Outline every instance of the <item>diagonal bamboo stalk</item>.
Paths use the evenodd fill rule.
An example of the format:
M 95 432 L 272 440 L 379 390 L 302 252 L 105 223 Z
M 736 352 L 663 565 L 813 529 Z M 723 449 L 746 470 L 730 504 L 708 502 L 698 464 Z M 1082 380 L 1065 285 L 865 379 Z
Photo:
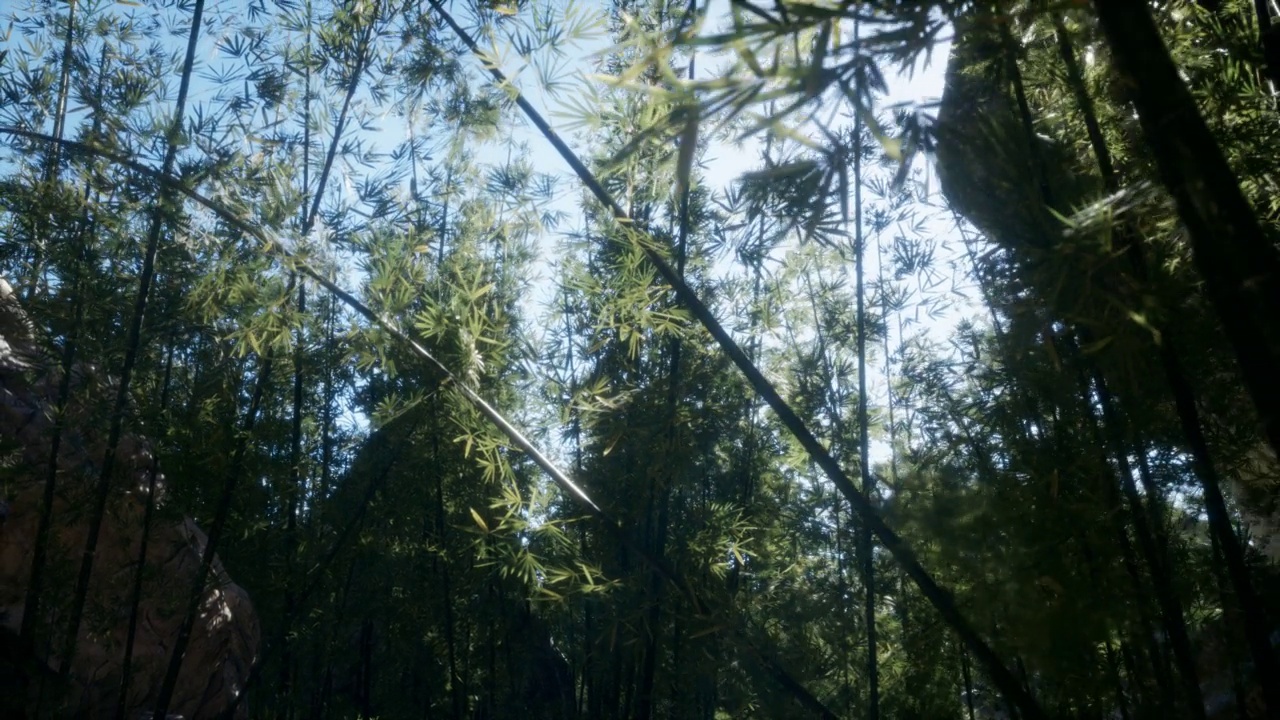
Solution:
M 733 339 L 710 310 L 657 249 L 621 206 L 525 97 L 512 85 L 504 73 L 492 64 L 488 56 L 437 0 L 430 0 L 432 6 L 460 39 L 481 60 L 496 83 L 508 91 L 516 103 L 543 136 L 556 150 L 594 197 L 611 212 L 618 223 L 634 233 L 647 257 L 680 300 L 711 335 L 814 461 L 848 500 L 863 523 L 911 577 L 923 594 L 981 663 L 994 683 L 1028 720 L 1038 720 L 1045 716 L 1037 702 L 960 612 L 950 592 L 938 584 L 905 542 L 885 521 L 866 496 L 857 489 L 838 463 Z
M 65 150 L 101 158 L 157 181 L 208 209 L 230 226 L 262 243 L 262 251 L 315 282 L 351 309 L 405 345 L 441 375 L 441 386 L 450 383 L 517 447 L 528 455 L 577 504 L 604 527 L 625 548 L 651 567 L 678 590 L 713 629 L 729 631 L 729 635 L 804 706 L 827 720 L 839 717 L 755 644 L 739 626 L 710 609 L 689 582 L 668 563 L 654 555 L 634 541 L 621 525 L 495 408 L 392 320 L 378 313 L 316 270 L 304 259 L 274 240 L 261 228 L 214 200 L 187 186 L 178 178 L 165 174 L 131 159 L 85 143 L 57 139 L 44 134 L 0 125 L 0 133 L 43 142 L 59 142 Z

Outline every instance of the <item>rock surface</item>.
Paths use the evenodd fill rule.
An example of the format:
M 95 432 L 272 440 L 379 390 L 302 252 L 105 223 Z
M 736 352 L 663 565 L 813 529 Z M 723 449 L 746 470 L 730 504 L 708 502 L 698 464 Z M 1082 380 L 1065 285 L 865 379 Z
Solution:
M 0 630 L 6 648 L 24 647 L 25 658 L 7 658 L 11 667 L 32 666 L 48 681 L 61 666 L 73 590 L 89 529 L 93 493 L 108 437 L 110 405 L 116 393 L 112 381 L 89 364 L 75 367 L 57 462 L 58 470 L 43 591 L 32 644 L 18 643 L 48 473 L 60 376 L 59 364 L 41 351 L 32 327 L 9 285 L 0 279 L 0 494 Z M 126 432 L 120 441 L 112 488 L 97 548 L 88 598 L 70 669 L 69 684 L 53 691 L 68 713 L 81 717 L 114 717 L 119 697 L 126 640 L 149 487 L 154 477 L 157 505 L 146 556 L 128 699 L 129 717 L 139 717 L 156 698 L 186 606 L 207 538 L 191 519 L 172 515 L 163 506 L 164 479 L 145 439 Z M 259 623 L 247 593 L 232 581 L 216 558 L 170 709 L 185 718 L 217 718 L 244 686 L 259 647 Z M 28 677 L 28 692 L 37 692 L 40 683 Z M 236 709 L 235 717 L 249 717 L 243 702 Z M 0 673 L 10 671 L 0 659 Z

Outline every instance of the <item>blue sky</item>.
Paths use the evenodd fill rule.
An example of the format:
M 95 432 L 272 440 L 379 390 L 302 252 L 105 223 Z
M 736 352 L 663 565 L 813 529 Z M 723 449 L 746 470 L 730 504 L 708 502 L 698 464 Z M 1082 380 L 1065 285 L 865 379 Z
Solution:
M 934 50 L 931 64 L 922 60 L 909 72 L 892 74 L 887 77 L 889 93 L 880 100 L 885 105 L 934 102 L 941 96 L 948 45 L 944 44 Z M 703 181 L 722 191 L 745 173 L 759 166 L 758 140 L 752 139 L 740 146 L 713 140 L 702 159 Z M 513 137 L 527 142 L 534 166 L 544 172 L 556 172 L 560 177 L 561 196 L 558 206 L 570 219 L 578 216 L 578 182 L 549 144 L 524 127 L 513 132 Z M 531 328 L 542 327 L 536 319 L 545 314 L 555 288 L 549 263 L 558 256 L 563 245 L 558 233 L 550 232 L 542 238 L 539 248 L 541 257 L 535 266 L 535 291 L 526 298 L 525 311 Z M 965 267 L 956 261 L 964 255 L 952 219 L 938 210 L 943 203 L 937 195 L 936 183 L 931 183 L 930 203 L 917 208 L 918 214 L 928 217 L 924 232 L 938 239 L 938 264 Z M 982 311 L 976 302 L 979 293 L 969 291 L 967 300 L 955 297 L 953 306 L 940 316 L 924 318 L 911 326 L 912 332 L 922 332 L 935 341 L 944 342 L 960 319 L 973 317 Z M 540 91 L 534 78 L 529 75 L 518 78 L 517 85 L 552 124 L 574 146 L 573 135 L 559 114 L 557 103 Z M 879 365 L 868 372 L 874 404 L 884 407 L 887 397 L 882 356 L 872 360 Z M 585 52 L 578 62 L 579 83 L 588 83 L 593 61 L 592 52 Z M 889 443 L 877 440 L 872 447 L 873 462 L 885 462 L 889 456 Z M 868 276 L 875 279 L 879 272 L 879 253 L 871 247 L 868 254 Z M 728 6 L 728 0 L 712 0 L 711 15 L 723 14 Z M 704 72 L 716 58 L 698 57 L 698 66 Z M 607 43 L 593 41 L 592 46 L 603 48 Z M 906 278 L 903 282 L 919 284 L 919 279 Z M 715 30 L 714 23 L 709 23 L 707 31 Z M 890 341 L 895 344 L 902 339 L 896 336 Z M 571 219 L 568 226 L 577 227 Z M 511 73 L 515 68 L 503 68 Z
M 740 145 L 714 140 L 705 149 L 705 155 L 701 158 L 702 180 L 717 190 L 725 190 L 745 173 L 759 168 L 759 140 L 757 136 Z M 942 95 L 944 63 L 950 46 L 943 44 L 934 51 L 932 63 L 920 62 L 908 73 L 896 73 L 888 77 L 889 93 L 880 100 L 885 105 L 934 102 Z M 556 206 L 571 218 L 578 216 L 578 182 L 552 147 L 526 124 L 513 129 L 512 138 L 527 143 L 533 165 L 539 171 L 557 173 L 561 195 Z M 563 115 L 571 113 L 567 104 L 543 93 L 532 73 L 518 73 L 519 68 L 503 67 L 509 75 L 517 75 L 516 85 L 571 146 L 575 145 L 573 133 Z M 609 48 L 606 37 L 582 45 L 582 54 L 565 69 L 576 76 L 577 88 L 596 81 L 589 77 L 598 53 Z M 542 242 L 542 261 L 539 269 L 548 291 L 529 297 L 529 311 L 549 298 L 550 278 L 545 277 L 546 262 L 556 256 L 556 233 L 550 233 Z M 726 17 L 729 0 L 711 0 L 710 17 Z M 697 59 L 702 74 L 719 59 L 704 54 Z M 718 23 L 708 22 L 703 33 L 716 32 Z M 561 99 L 572 95 L 573 91 L 562 91 Z
M 199 104 L 213 101 L 220 87 L 211 74 L 218 68 L 244 67 L 225 52 L 245 20 L 245 0 L 210 0 L 206 15 L 227 20 L 213 23 L 214 33 L 204 33 L 196 58 L 199 67 L 188 110 L 189 118 Z M 578 182 L 547 142 L 534 135 L 530 126 L 522 122 L 512 128 L 508 138 L 528 145 L 532 164 L 539 170 L 560 176 L 558 208 L 566 213 L 569 228 L 577 225 Z M 935 49 L 932 64 L 921 63 L 910 73 L 888 76 L 889 94 L 881 101 L 886 104 L 935 101 L 941 94 L 947 48 L 943 46 Z M 703 180 L 719 191 L 756 166 L 760 157 L 753 139 L 741 146 L 716 141 L 707 147 L 703 162 Z M 519 57 L 509 52 L 503 55 L 504 70 L 551 123 L 562 132 L 571 146 L 577 144 L 562 106 L 540 88 L 535 73 L 516 67 Z M 554 285 L 547 264 L 559 255 L 565 239 L 559 232 L 547 232 L 538 244 L 540 259 L 535 268 L 537 291 L 529 294 L 525 307 L 529 327 L 537 328 Z M 610 45 L 602 21 L 599 35 L 569 50 L 560 63 L 563 73 L 577 78 L 559 96 L 564 99 L 595 80 L 591 78 L 599 52 Z M 389 108 L 377 111 L 379 128 L 371 135 L 376 144 L 388 150 L 408 137 L 404 122 Z M 971 309 L 960 307 L 944 319 L 930 321 L 927 330 L 941 339 L 959 317 L 971 314 Z M 161 42 L 178 50 L 185 44 L 186 23 L 169 26 Z M 481 161 L 496 162 L 507 156 L 509 146 L 504 142 L 489 144 L 489 157 L 480 156 Z M 938 238 L 956 235 L 947 220 L 934 219 L 931 229 Z M 725 17 L 729 0 L 711 0 L 710 17 Z M 156 99 L 161 103 L 171 103 L 177 88 L 177 67 L 169 82 L 168 97 Z M 717 60 L 704 54 L 697 59 L 702 74 Z M 343 192 L 343 170 L 334 168 L 339 175 L 331 185 L 331 192 Z M 479 79 L 484 74 L 478 60 L 471 58 L 464 60 Z M 869 277 L 876 277 L 878 252 L 869 253 Z M 578 3 L 584 12 L 590 7 L 603 7 L 601 0 Z M 117 11 L 148 11 L 145 7 L 121 5 Z M 349 273 L 344 284 L 353 289 L 359 277 Z M 545 0 L 554 7 L 563 8 L 567 0 Z M 61 48 L 51 45 L 45 52 L 56 53 Z M 83 112 L 73 113 L 70 128 Z M 935 211 L 921 207 L 924 214 L 937 215 Z M 717 22 L 707 24 L 708 32 L 716 29 Z M 14 35 L 3 45 L 21 40 Z M 328 138 L 322 134 L 318 141 L 327 144 Z M 955 255 L 943 249 L 939 256 Z M 878 369 L 870 377 L 883 377 Z M 19 7 L 5 8 L 21 14 Z M 368 102 L 363 96 L 356 103 Z

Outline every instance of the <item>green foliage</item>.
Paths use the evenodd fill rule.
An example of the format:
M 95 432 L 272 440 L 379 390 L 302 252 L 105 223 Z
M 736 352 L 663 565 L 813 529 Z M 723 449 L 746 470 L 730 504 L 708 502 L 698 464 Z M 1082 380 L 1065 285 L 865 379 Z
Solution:
M 1158 352 L 1170 342 L 1192 381 L 1209 450 L 1246 543 L 1250 577 L 1273 613 L 1278 579 L 1267 557 L 1279 475 L 1193 260 L 1181 218 L 1166 194 L 1092 14 L 1078 3 L 733 1 L 719 18 L 702 4 L 491 2 L 448 6 L 510 82 L 494 87 L 430 3 L 253 1 L 209 15 L 175 165 L 177 176 L 337 283 L 386 322 L 352 311 L 207 206 L 163 197 L 152 177 L 10 133 L 0 163 L 0 274 L 16 285 L 44 343 L 118 374 L 154 209 L 164 224 L 126 424 L 156 442 L 167 479 L 161 513 L 209 524 L 240 450 L 244 466 L 218 556 L 255 602 L 265 642 L 249 700 L 261 715 L 640 718 L 804 717 L 804 692 L 843 717 L 870 712 L 862 558 L 871 556 L 881 716 L 892 718 L 996 717 L 1008 708 L 991 677 L 886 548 L 864 548 L 861 523 L 800 443 L 764 405 L 647 260 L 646 245 L 675 266 L 845 470 L 857 478 L 861 432 L 872 438 L 872 502 L 1051 717 L 1183 717 L 1194 702 L 1243 707 L 1258 692 L 1235 599 L 1204 526 L 1201 481 Z M 8 11 L 0 54 L 0 127 L 50 132 L 156 167 L 164 155 L 177 44 L 163 35 L 190 22 L 188 7 L 80 1 L 60 103 L 67 7 L 34 1 Z M 1271 239 L 1280 229 L 1275 178 L 1280 134 L 1248 1 L 1176 1 L 1155 8 L 1169 50 Z M 633 222 L 622 227 L 594 197 L 571 191 L 527 138 L 513 101 L 517 89 L 559 105 L 561 125 Z M 889 76 L 931 52 L 954 29 L 946 93 L 937 111 L 879 106 Z M 554 486 L 474 404 L 460 382 L 488 401 L 561 464 L 604 513 L 603 522 Z M 1185 617 L 1205 698 L 1184 697 L 1168 655 L 1170 606 Z M 759 162 L 739 179 L 714 177 L 713 154 L 751 152 Z M 933 161 L 949 206 L 934 207 L 924 161 Z M 455 380 L 397 341 L 401 331 L 416 338 Z M 675 569 L 688 586 L 673 588 L 635 548 Z M 1137 240 L 1146 254 L 1145 275 L 1127 266 L 1126 243 Z M 243 432 L 257 382 L 264 391 L 253 431 Z M 59 634 L 56 617 L 41 619 L 36 648 Z M 869 258 L 862 299 L 852 266 L 857 251 Z M 1090 112 L 1114 169 L 1102 171 Z M 1079 86 L 1063 63 L 1064 44 L 1079 64 Z M 1157 549 L 1141 547 L 1145 522 Z

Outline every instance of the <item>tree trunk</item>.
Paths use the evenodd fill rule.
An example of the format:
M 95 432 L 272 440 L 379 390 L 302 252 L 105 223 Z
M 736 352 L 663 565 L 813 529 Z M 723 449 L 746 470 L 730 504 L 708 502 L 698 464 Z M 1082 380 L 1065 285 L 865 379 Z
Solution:
M 1111 51 L 1116 70 L 1127 85 L 1164 184 L 1173 197 L 1190 238 L 1194 262 L 1238 360 L 1242 375 L 1273 448 L 1280 454 L 1280 385 L 1274 382 L 1274 369 L 1280 366 L 1280 327 L 1274 311 L 1280 304 L 1280 257 L 1259 223 L 1213 135 L 1205 123 L 1162 40 L 1147 3 L 1142 0 L 1095 0 L 1096 14 Z M 1275 674 L 1269 646 L 1264 653 L 1255 653 L 1260 668 L 1268 668 L 1263 684 L 1280 689 L 1280 679 Z

